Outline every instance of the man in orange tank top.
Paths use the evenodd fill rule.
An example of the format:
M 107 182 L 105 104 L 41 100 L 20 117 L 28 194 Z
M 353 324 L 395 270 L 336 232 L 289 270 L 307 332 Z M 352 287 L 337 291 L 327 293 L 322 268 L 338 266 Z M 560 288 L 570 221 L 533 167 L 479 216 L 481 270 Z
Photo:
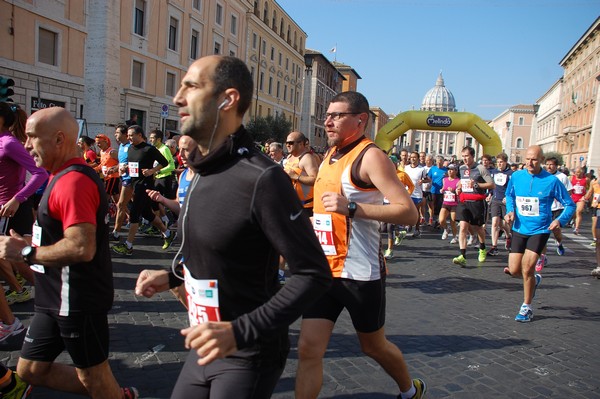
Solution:
M 313 207 L 313 188 L 318 170 L 318 164 L 315 157 L 310 152 L 308 145 L 308 139 L 300 132 L 291 132 L 288 136 L 285 144 L 289 154 L 284 164 L 284 169 L 291 179 L 294 187 L 306 212 L 311 216 Z
M 412 380 L 400 349 L 386 338 L 384 329 L 385 319 L 385 287 L 386 265 L 381 249 L 380 222 L 412 226 L 417 221 L 418 212 L 407 191 L 396 175 L 394 165 L 383 151 L 365 136 L 370 114 L 368 102 L 362 94 L 355 92 L 345 92 L 333 97 L 326 113 L 325 126 L 330 148 L 319 169 L 314 189 L 314 207 L 313 226 L 325 253 L 334 278 L 331 288 L 304 313 L 298 347 L 299 358 L 295 394 L 296 399 L 315 399 L 320 392 L 323 374 L 323 358 L 337 318 L 345 307 L 349 312 L 363 352 L 375 360 L 398 384 L 400 399 L 422 398 L 427 387 L 421 379 Z M 389 204 L 383 205 L 383 197 L 389 199 Z

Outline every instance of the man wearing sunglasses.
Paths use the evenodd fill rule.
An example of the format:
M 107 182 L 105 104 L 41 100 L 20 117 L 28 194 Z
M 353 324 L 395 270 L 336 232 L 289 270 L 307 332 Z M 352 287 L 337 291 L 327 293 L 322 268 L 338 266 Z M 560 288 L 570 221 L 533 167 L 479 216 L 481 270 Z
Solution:
M 395 167 L 386 154 L 364 135 L 370 115 L 368 100 L 361 94 L 356 92 L 343 92 L 332 98 L 326 114 L 325 127 L 330 148 L 320 167 L 315 184 L 315 199 L 313 225 L 326 256 L 333 275 L 333 283 L 330 289 L 304 312 L 298 346 L 299 360 L 296 383 L 296 399 L 315 399 L 321 388 L 323 376 L 323 358 L 337 318 L 344 308 L 348 309 L 363 352 L 380 364 L 398 385 L 401 399 L 422 398 L 426 390 L 425 383 L 419 379 L 412 380 L 400 349 L 385 337 L 385 285 L 386 267 L 382 252 L 379 222 L 403 225 L 414 225 L 418 217 L 418 212 L 407 191 L 396 175 Z M 390 201 L 384 206 L 384 196 Z
M 313 204 L 313 188 L 318 170 L 318 163 L 308 147 L 308 139 L 300 132 L 295 131 L 289 134 L 285 143 L 289 154 L 284 165 L 284 169 L 291 179 L 295 190 L 299 197 L 308 216 L 312 216 Z

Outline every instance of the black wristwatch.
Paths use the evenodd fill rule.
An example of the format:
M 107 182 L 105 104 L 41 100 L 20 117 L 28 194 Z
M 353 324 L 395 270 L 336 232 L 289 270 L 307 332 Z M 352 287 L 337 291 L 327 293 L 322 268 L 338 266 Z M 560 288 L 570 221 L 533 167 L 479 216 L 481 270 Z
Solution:
M 355 202 L 351 201 L 352 202 L 348 202 L 347 209 L 348 207 L 349 217 L 349 218 L 353 218 L 355 213 L 357 209 L 357 205 Z
M 21 250 L 21 254 L 24 262 L 31 266 L 33 263 L 30 259 L 35 255 L 36 249 L 36 247 L 30 246 L 26 246 Z
M 479 186 L 478 182 L 474 182 L 473 184 L 473 188 L 477 190 L 478 188 L 479 190 Z

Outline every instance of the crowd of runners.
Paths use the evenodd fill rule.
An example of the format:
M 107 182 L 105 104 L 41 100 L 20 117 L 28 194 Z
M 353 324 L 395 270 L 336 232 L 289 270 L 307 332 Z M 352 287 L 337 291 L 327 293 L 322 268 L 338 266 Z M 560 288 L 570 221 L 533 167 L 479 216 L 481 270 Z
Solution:
M 78 137 L 77 123 L 65 109 L 43 110 L 29 117 L 14 104 L 0 103 L 0 201 L 1 207 L 0 267 L 7 291 L 0 293 L 0 342 L 20 335 L 26 327 L 11 313 L 10 304 L 32 300 L 31 285 L 35 285 L 35 315 L 29 328 L 16 373 L 2 365 L 0 372 L 0 398 L 27 397 L 33 384 L 96 397 L 138 397 L 136 388 L 119 387 L 108 365 L 108 324 L 106 320 L 113 296 L 111 256 L 135 256 L 134 243 L 144 236 L 161 236 L 161 252 L 176 248 L 172 270 L 145 269 L 138 278 L 135 294 L 148 297 L 171 288 L 187 309 L 191 327 L 182 333 L 190 353 L 171 397 L 269 397 L 284 368 L 289 349 L 287 331 L 289 324 L 302 315 L 296 384 L 296 398 L 316 398 L 321 390 L 324 355 L 336 321 L 343 308 L 348 310 L 363 352 L 377 361 L 398 385 L 398 398 L 423 398 L 427 388 L 423 379 L 411 377 L 400 349 L 384 336 L 386 260 L 400 255 L 402 241 L 407 235 L 419 240 L 424 225 L 457 248 L 456 256 L 447 263 L 462 267 L 485 262 L 488 256 L 508 256 L 504 273 L 523 279 L 523 301 L 514 320 L 527 323 L 533 319 L 532 300 L 541 281 L 550 235 L 557 255 L 565 256 L 564 231 L 582 235 L 582 219 L 592 217 L 592 247 L 597 244 L 600 187 L 594 172 L 578 166 L 570 173 L 535 145 L 527 149 L 522 165 L 510 164 L 506 153 L 475 157 L 475 148 L 463 147 L 458 159 L 404 150 L 389 155 L 364 136 L 371 119 L 367 98 L 356 92 L 344 92 L 331 99 L 325 121 L 329 150 L 324 154 L 315 153 L 303 132 L 291 131 L 282 144 L 272 139 L 259 148 L 241 125 L 253 93 L 246 65 L 232 57 L 203 57 L 191 66 L 175 99 L 181 119 L 183 136 L 166 137 L 158 128 L 148 133 L 133 120 L 117 125 L 113 136 Z M 74 367 L 53 362 L 64 349 L 72 356 Z M 58 331 L 77 331 L 78 338 L 66 339 Z M 600 254 L 596 247 L 599 264 L 591 273 L 600 279 Z M 81 273 L 85 266 L 95 273 Z

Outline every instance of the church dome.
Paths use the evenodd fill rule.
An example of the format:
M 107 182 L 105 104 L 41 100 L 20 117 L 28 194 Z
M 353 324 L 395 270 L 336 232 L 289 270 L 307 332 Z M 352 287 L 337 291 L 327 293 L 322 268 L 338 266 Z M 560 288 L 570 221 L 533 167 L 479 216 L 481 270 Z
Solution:
M 422 101 L 421 110 L 427 111 L 448 112 L 456 112 L 456 106 L 453 94 L 445 87 L 441 71 L 435 84 L 435 86 L 427 92 Z

